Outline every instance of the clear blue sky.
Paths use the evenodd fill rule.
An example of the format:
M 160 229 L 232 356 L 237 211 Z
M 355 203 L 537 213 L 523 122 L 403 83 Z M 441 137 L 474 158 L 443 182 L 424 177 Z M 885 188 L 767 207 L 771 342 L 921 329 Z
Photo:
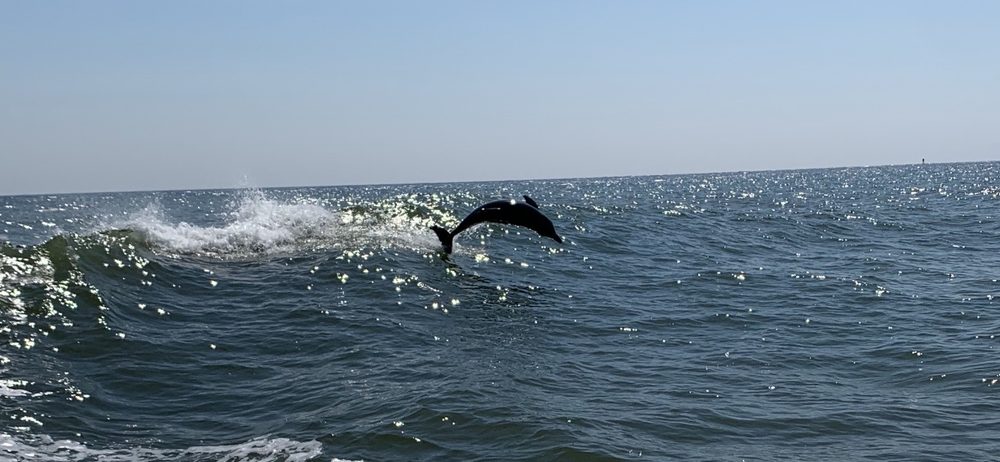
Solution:
M 772 169 L 1000 159 L 1000 1 L 353 1 L 159 1 L 0 1 L 0 194 L 225 187 L 261 186 L 488 180 Z

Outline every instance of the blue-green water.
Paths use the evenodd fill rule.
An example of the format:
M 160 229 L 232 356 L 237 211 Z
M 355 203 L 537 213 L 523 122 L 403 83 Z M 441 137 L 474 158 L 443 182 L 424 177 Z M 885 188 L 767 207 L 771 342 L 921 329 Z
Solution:
M 982 163 L 703 175 L 387 186 L 0 197 L 0 460 L 373 460 L 987 460 L 1000 456 L 1000 282 L 1000 163 Z M 457 237 L 455 254 L 444 260 L 429 224 L 453 226 L 479 203 L 532 194 L 566 241 L 561 245 L 521 228 L 486 224 Z

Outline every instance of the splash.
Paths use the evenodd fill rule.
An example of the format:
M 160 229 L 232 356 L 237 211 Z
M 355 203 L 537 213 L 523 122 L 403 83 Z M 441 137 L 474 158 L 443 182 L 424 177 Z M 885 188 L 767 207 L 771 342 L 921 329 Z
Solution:
M 359 249 L 367 246 L 386 247 L 397 246 L 431 250 L 437 244 L 426 229 L 431 220 L 428 215 L 437 217 L 442 214 L 434 204 L 419 203 L 407 195 L 376 202 L 348 202 L 347 207 L 335 211 L 307 198 L 289 202 L 280 201 L 268 197 L 260 190 L 244 190 L 225 215 L 231 218 L 229 222 L 218 226 L 205 226 L 183 222 L 172 222 L 155 202 L 136 214 L 120 226 L 133 230 L 153 249 L 170 254 L 231 258 L 252 257 L 260 255 L 284 254 L 340 248 Z
M 232 221 L 222 226 L 201 226 L 185 222 L 171 223 L 165 216 L 157 204 L 152 204 L 133 216 L 125 226 L 137 232 L 153 248 L 171 253 L 216 256 L 235 256 L 288 251 L 309 243 L 320 244 L 335 240 L 338 229 L 338 214 L 314 204 L 281 203 L 267 198 L 258 190 L 250 190 L 242 193 L 230 214 Z
M 241 444 L 210 446 L 197 446 L 185 449 L 158 449 L 141 447 L 121 449 L 93 449 L 82 443 L 69 440 L 56 440 L 46 435 L 37 435 L 0 433 L 0 461 L 7 457 L 12 457 L 16 460 L 42 460 L 71 462 L 97 460 L 108 461 L 297 461 L 313 460 L 322 453 L 322 444 L 317 441 L 297 441 L 285 438 L 274 438 L 260 437 Z

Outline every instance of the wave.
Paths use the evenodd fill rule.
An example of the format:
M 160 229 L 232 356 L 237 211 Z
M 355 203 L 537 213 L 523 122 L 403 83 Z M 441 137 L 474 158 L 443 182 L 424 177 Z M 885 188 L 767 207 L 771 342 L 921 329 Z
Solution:
M 191 255 L 228 258 L 243 258 L 263 255 L 322 250 L 338 247 L 399 246 L 420 249 L 433 249 L 437 240 L 426 229 L 435 222 L 456 222 L 455 217 L 439 209 L 433 198 L 418 201 L 415 196 L 401 195 L 392 200 L 366 203 L 349 203 L 347 208 L 335 211 L 313 202 L 282 202 L 266 197 L 260 190 L 248 190 L 241 193 L 232 208 L 223 214 L 231 219 L 219 226 L 203 226 L 182 221 L 173 223 L 156 204 L 151 204 L 122 223 L 118 227 L 134 231 L 140 241 L 154 250 L 174 255 Z
M 31 247 L 16 247 L 0 243 L 0 314 L 0 332 L 7 334 L 8 344 L 18 350 L 29 350 L 34 346 L 37 335 L 48 335 L 48 331 L 70 322 L 62 315 L 68 310 L 75 310 L 82 303 L 98 306 L 103 304 L 94 288 L 85 282 L 83 275 L 74 262 L 76 258 L 71 249 L 69 240 L 62 236 L 57 236 L 42 245 Z M 0 363 L 5 362 L 6 357 L 0 355 Z
M 297 201 L 279 201 L 266 197 L 260 190 L 247 190 L 240 193 L 233 205 L 219 213 L 221 225 L 203 225 L 171 220 L 156 202 L 118 222 L 104 225 L 87 234 L 59 234 L 40 245 L 24 246 L 0 243 L 0 317 L 5 332 L 11 332 L 10 326 L 27 324 L 30 318 L 52 318 L 51 323 L 58 323 L 59 314 L 76 309 L 81 302 L 96 308 L 104 305 L 98 290 L 88 282 L 89 277 L 107 273 L 107 269 L 131 267 L 141 270 L 162 255 L 180 258 L 192 256 L 225 259 L 245 259 L 333 249 L 359 253 L 362 248 L 405 247 L 423 253 L 436 250 L 439 244 L 428 228 L 432 224 L 454 225 L 458 219 L 440 208 L 441 199 L 434 195 L 404 194 L 378 201 L 351 201 L 335 211 L 302 197 Z M 11 339 L 24 348 L 31 348 L 30 338 Z
M 180 254 L 192 254 L 222 256 L 242 255 L 284 250 L 290 246 L 311 241 L 322 241 L 329 238 L 339 224 L 338 215 L 314 204 L 283 204 L 266 198 L 260 193 L 245 195 L 229 215 L 233 217 L 230 222 L 221 226 L 201 226 L 185 222 L 171 223 L 156 204 L 149 206 L 129 219 L 123 226 L 136 232 L 139 238 L 154 249 Z
M 117 461 L 224 461 L 228 462 L 249 461 L 262 462 L 277 461 L 302 462 L 320 457 L 323 445 L 318 441 L 298 441 L 285 438 L 259 437 L 241 444 L 196 446 L 183 449 L 162 449 L 141 447 L 118 449 L 99 449 L 89 448 L 85 444 L 69 440 L 55 440 L 46 435 L 37 435 L 0 433 L 0 459 L 11 457 L 15 460 L 35 459 L 62 462 L 71 462 L 97 460 L 110 462 Z M 333 459 L 339 461 L 350 462 L 342 459 Z
M 242 261 L 274 258 L 326 250 L 361 253 L 364 247 L 376 252 L 379 248 L 413 249 L 418 255 L 433 251 L 440 245 L 427 227 L 433 223 L 452 224 L 458 220 L 439 207 L 439 199 L 430 195 L 402 195 L 375 201 L 352 201 L 345 204 L 323 204 L 308 198 L 275 200 L 256 190 L 247 190 L 207 221 L 214 219 L 214 224 L 197 224 L 173 219 L 156 201 L 118 221 L 103 224 L 88 233 L 55 235 L 42 244 L 21 246 L 0 241 L 0 342 L 8 345 L 0 355 L 0 397 L 19 399 L 36 392 L 38 388 L 61 389 L 71 400 L 84 395 L 55 372 L 40 369 L 29 373 L 24 370 L 36 362 L 40 350 L 51 350 L 54 345 L 48 340 L 53 333 L 84 330 L 91 327 L 108 330 L 108 316 L 115 316 L 124 294 L 153 283 L 187 285 L 189 274 L 177 270 L 175 263 L 202 265 L 205 259 Z

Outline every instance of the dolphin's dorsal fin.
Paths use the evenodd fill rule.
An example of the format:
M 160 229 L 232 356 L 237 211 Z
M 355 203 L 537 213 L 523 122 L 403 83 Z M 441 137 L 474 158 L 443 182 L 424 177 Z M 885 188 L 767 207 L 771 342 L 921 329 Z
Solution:
M 526 195 L 523 195 L 524 198 L 526 203 L 531 206 L 537 209 L 539 207 L 538 205 L 533 199 Z

